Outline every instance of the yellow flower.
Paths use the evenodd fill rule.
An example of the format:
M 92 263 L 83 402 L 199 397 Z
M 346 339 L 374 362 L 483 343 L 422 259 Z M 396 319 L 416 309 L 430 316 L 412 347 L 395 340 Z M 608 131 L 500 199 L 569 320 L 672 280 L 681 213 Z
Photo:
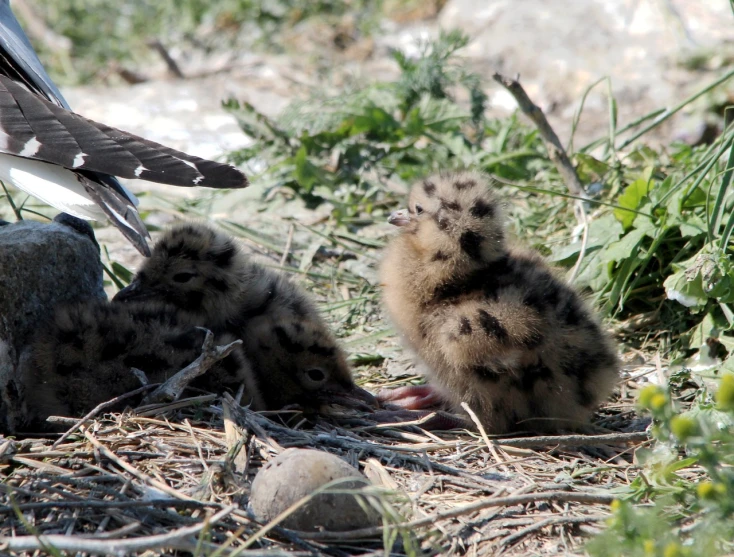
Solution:
M 654 385 L 648 385 L 641 390 L 639 394 L 638 401 L 639 405 L 645 408 L 649 408 L 651 404 L 652 399 L 654 396 L 662 393 L 662 389 L 658 386 Z
M 698 427 L 697 421 L 688 416 L 675 415 L 671 419 L 670 425 L 673 433 L 681 442 L 696 434 Z
M 643 549 L 646 556 L 655 556 L 656 552 L 655 551 L 655 544 L 654 540 L 652 540 L 648 539 L 643 542 Z
M 681 546 L 676 542 L 670 542 L 665 548 L 663 554 L 664 557 L 681 557 L 682 555 Z
M 715 497 L 716 491 L 712 482 L 708 481 L 704 481 L 699 483 L 697 487 L 697 493 L 699 498 L 704 499 L 711 499 Z
M 734 374 L 730 373 L 725 373 L 721 378 L 719 389 L 715 396 L 720 410 L 734 410 Z
M 668 401 L 668 397 L 662 393 L 658 393 L 651 398 L 649 407 L 654 410 L 660 410 L 666 405 Z

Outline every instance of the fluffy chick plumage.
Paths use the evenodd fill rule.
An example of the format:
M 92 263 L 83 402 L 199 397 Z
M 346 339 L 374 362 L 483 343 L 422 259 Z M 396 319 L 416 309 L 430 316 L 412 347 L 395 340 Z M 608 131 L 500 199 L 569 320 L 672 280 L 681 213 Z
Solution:
M 278 408 L 291 403 L 306 404 L 325 399 L 334 399 L 344 395 L 354 395 L 366 402 L 370 400 L 367 394 L 355 386 L 345 355 L 307 293 L 282 273 L 259 264 L 246 254 L 232 238 L 204 224 L 187 223 L 175 226 L 162 236 L 130 285 L 115 296 L 114 303 L 155 301 L 172 305 L 185 322 L 212 330 L 216 334 L 226 333 L 243 340 L 245 353 L 252 362 L 267 408 Z
M 380 269 L 385 307 L 404 340 L 424 364 L 430 382 L 457 411 L 464 401 L 476 412 L 485 428 L 494 433 L 525 429 L 543 431 L 574 428 L 587 422 L 595 407 L 609 395 L 618 378 L 618 361 L 613 343 L 575 290 L 559 279 L 537 253 L 507 244 L 501 204 L 485 177 L 475 172 L 461 172 L 434 176 L 415 185 L 410 192 L 408 209 L 391 215 L 390 221 L 402 228 L 399 234 L 388 244 Z
M 161 383 L 200 356 L 206 330 L 181 322 L 173 306 L 152 302 L 135 303 L 124 305 L 95 300 L 57 307 L 51 320 L 37 335 L 22 366 L 22 379 L 27 395 L 28 423 L 44 428 L 43 420 L 50 415 L 81 416 L 99 404 L 140 387 L 141 381 L 131 372 L 131 368 L 141 369 L 151 383 Z M 241 383 L 245 385 L 244 402 L 259 410 L 266 408 L 255 376 L 240 346 L 191 384 L 211 392 L 237 391 Z M 214 341 L 218 344 L 226 344 L 236 339 L 229 334 L 219 334 Z M 131 402 L 125 400 L 114 411 Z

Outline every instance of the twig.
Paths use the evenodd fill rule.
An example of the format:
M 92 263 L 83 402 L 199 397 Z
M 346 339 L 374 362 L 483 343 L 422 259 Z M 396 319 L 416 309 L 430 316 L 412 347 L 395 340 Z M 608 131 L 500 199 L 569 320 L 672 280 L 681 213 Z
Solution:
M 168 51 L 159 39 L 150 39 L 147 43 L 148 46 L 159 54 L 164 61 L 170 73 L 179 79 L 184 79 L 185 76 L 176 62 L 171 56 Z
M 550 517 L 544 520 L 539 521 L 508 536 L 498 542 L 498 546 L 507 546 L 517 541 L 526 535 L 541 529 L 547 526 L 559 524 L 574 524 L 594 522 L 599 522 L 609 518 L 608 514 L 603 515 L 575 516 L 562 516 Z
M 573 284 L 576 278 L 587 249 L 588 241 L 589 224 L 585 208 L 582 200 L 577 200 L 575 204 L 575 211 L 577 219 L 582 222 L 583 230 L 582 241 L 577 260 L 568 279 L 569 284 Z
M 389 460 L 396 458 L 396 452 L 390 447 L 384 447 L 378 446 L 373 443 L 361 442 L 353 439 L 326 434 L 318 434 L 314 435 L 281 426 L 254 412 L 244 407 L 231 407 L 236 421 L 253 432 L 257 436 L 266 440 L 271 447 L 280 451 L 284 449 L 264 431 L 265 428 L 283 435 L 289 436 L 294 441 L 286 443 L 286 447 L 301 446 L 318 446 L 322 445 L 360 452 Z M 476 481 L 485 481 L 489 487 L 496 488 L 496 484 L 489 480 L 482 479 L 447 465 L 437 462 L 429 462 L 425 459 L 401 454 L 399 458 L 405 462 L 419 466 L 423 469 L 433 470 L 456 476 L 470 478 Z M 225 393 L 224 398 L 230 397 L 229 393 Z
M 533 103 L 517 79 L 509 79 L 498 73 L 494 73 L 493 79 L 502 85 L 516 100 L 521 111 L 529 117 L 536 126 L 544 142 L 550 158 L 556 167 L 570 193 L 585 198 L 586 194 L 584 187 L 566 153 L 558 137 L 548 122 L 541 109 Z
M 492 507 L 503 507 L 526 504 L 541 501 L 572 502 L 591 504 L 609 504 L 615 499 L 614 495 L 555 491 L 547 491 L 528 494 L 484 499 L 470 504 L 460 506 L 419 519 L 395 525 L 388 526 L 392 528 L 411 529 L 432 525 L 438 521 L 462 516 Z M 372 537 L 383 532 L 384 527 L 380 526 L 344 532 L 299 532 L 300 536 L 306 539 L 319 540 L 336 539 L 345 540 Z
M 166 484 L 149 476 L 115 455 L 112 451 L 102 444 L 88 431 L 84 431 L 85 437 L 107 458 L 113 461 L 119 466 L 137 478 L 169 495 L 181 500 L 194 500 L 187 496 L 172 488 Z
M 144 399 L 143 405 L 161 402 L 169 402 L 177 400 L 192 380 L 208 371 L 213 365 L 227 356 L 233 351 L 235 347 L 243 343 L 240 339 L 223 346 L 214 346 L 214 337 L 212 331 L 206 330 L 206 336 L 202 348 L 202 354 L 193 362 L 168 379 L 153 392 Z
M 508 474 L 509 469 L 505 464 L 503 459 L 502 459 L 497 451 L 496 446 L 489 438 L 481 422 L 476 414 L 465 401 L 460 404 L 464 410 L 468 413 L 471 419 L 476 425 L 485 444 L 494 457 L 499 468 L 499 469 Z
M 290 251 L 294 235 L 295 225 L 291 222 L 289 229 L 285 247 L 282 254 L 280 262 L 280 266 L 283 267 L 286 263 L 290 254 Z
M 608 445 L 645 442 L 650 439 L 649 434 L 645 432 L 634 432 L 632 433 L 621 433 L 598 435 L 573 435 L 551 436 L 541 436 L 525 438 L 503 439 L 497 439 L 495 442 L 500 445 L 510 446 L 520 448 L 525 448 L 554 445 L 561 447 L 570 447 L 589 446 Z
M 15 511 L 25 511 L 51 509 L 74 509 L 78 508 L 87 509 L 108 509 L 131 508 L 151 506 L 156 506 L 182 508 L 199 508 L 214 507 L 221 508 L 220 504 L 213 502 L 205 502 L 193 500 L 164 499 L 158 500 L 96 501 L 92 500 L 85 499 L 77 501 L 53 501 L 34 503 L 19 504 L 12 506 L 0 506 L 0 513 L 11 513 Z
M 106 408 L 114 405 L 128 398 L 150 389 L 157 384 L 150 385 L 150 384 L 124 394 L 102 403 L 97 406 L 78 421 L 57 440 L 52 444 L 51 449 L 55 449 L 84 424 Z
M 44 550 L 51 547 L 65 552 L 107 555 L 123 555 L 151 549 L 171 548 L 192 549 L 192 543 L 184 539 L 197 535 L 205 528 L 217 523 L 234 511 L 236 507 L 227 507 L 200 523 L 195 525 L 181 528 L 165 534 L 153 535 L 130 539 L 115 539 L 101 540 L 87 537 L 60 535 L 22 536 L 7 538 L 0 538 L 0 548 L 13 551 L 29 551 Z

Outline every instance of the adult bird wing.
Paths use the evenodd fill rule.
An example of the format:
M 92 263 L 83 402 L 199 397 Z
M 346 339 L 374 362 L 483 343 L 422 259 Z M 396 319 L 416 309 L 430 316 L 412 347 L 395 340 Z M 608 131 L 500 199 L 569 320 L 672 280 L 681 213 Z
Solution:
M 150 255 L 146 240 L 149 235 L 136 210 L 137 200 L 115 177 L 136 178 L 178 186 L 203 186 L 223 188 L 237 188 L 249 185 L 246 176 L 234 167 L 195 157 L 134 135 L 84 118 L 70 111 L 69 106 L 46 72 L 11 9 L 8 0 L 0 0 L 0 177 L 26 192 L 63 211 L 82 218 L 95 220 L 105 214 L 142 254 Z

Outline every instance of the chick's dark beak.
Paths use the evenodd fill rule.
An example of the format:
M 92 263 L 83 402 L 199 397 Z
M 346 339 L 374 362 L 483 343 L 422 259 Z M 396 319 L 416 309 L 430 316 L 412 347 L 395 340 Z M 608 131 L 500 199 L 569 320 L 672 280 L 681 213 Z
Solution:
M 155 294 L 151 289 L 144 289 L 142 285 L 138 280 L 134 280 L 129 285 L 122 289 L 113 297 L 113 301 L 118 302 L 123 302 L 144 300 L 153 298 Z
M 379 406 L 377 398 L 366 390 L 354 385 L 349 388 L 330 389 L 324 392 L 318 397 L 321 402 L 335 404 L 339 404 L 345 407 L 366 411 L 372 411 Z
M 410 223 L 410 215 L 407 209 L 403 209 L 392 212 L 388 218 L 388 223 L 392 225 L 400 227 L 405 226 Z

